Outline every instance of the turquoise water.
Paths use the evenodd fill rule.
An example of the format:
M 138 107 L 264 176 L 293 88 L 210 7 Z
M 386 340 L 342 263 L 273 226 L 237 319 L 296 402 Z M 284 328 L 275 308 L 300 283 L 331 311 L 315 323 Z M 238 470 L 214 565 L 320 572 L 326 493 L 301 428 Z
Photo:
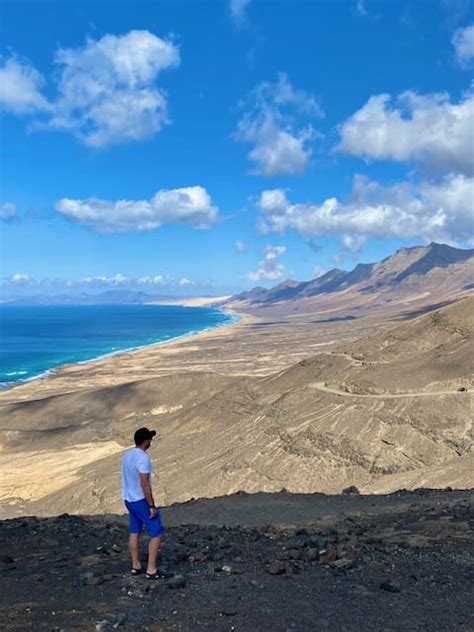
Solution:
M 132 305 L 18 306 L 0 306 L 0 382 L 4 388 L 17 382 L 37 377 L 64 364 L 84 362 L 106 355 L 172 339 L 232 322 L 236 317 L 221 310 L 210 308 L 186 307 L 170 305 Z

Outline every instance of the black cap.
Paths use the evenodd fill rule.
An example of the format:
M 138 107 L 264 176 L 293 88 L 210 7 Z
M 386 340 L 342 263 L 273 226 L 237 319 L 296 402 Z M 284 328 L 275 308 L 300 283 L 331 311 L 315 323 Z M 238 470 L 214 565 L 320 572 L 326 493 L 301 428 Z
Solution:
M 135 445 L 139 446 L 145 442 L 145 441 L 150 440 L 156 435 L 156 431 L 147 429 L 148 428 L 144 427 L 139 429 L 135 431 L 134 437 Z

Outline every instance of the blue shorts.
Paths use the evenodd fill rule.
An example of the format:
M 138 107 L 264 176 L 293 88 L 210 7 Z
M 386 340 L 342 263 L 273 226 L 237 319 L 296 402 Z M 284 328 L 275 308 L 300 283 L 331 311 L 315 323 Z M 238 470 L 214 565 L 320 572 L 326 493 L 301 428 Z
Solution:
M 157 509 L 155 517 L 151 519 L 150 512 L 150 508 L 146 499 L 142 499 L 142 500 L 134 502 L 125 501 L 125 506 L 129 512 L 130 524 L 130 533 L 134 534 L 141 533 L 145 524 L 147 532 L 150 537 L 156 537 L 161 535 L 166 531 L 162 524 L 159 509 Z

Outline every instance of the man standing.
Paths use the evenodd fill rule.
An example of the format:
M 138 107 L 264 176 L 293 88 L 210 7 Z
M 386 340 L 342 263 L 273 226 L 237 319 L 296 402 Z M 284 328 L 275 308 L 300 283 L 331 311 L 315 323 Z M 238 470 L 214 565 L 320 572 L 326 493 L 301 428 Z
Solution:
M 140 535 L 144 525 L 150 538 L 148 549 L 148 562 L 146 572 L 147 579 L 156 579 L 170 576 L 157 568 L 157 559 L 161 542 L 161 537 L 165 530 L 162 524 L 159 510 L 155 505 L 151 486 L 152 470 L 151 460 L 147 452 L 157 431 L 140 428 L 134 434 L 135 447 L 127 450 L 123 457 L 121 470 L 122 488 L 122 495 L 129 514 L 130 522 L 129 546 L 132 562 L 131 575 L 140 575 L 143 571 L 140 559 Z

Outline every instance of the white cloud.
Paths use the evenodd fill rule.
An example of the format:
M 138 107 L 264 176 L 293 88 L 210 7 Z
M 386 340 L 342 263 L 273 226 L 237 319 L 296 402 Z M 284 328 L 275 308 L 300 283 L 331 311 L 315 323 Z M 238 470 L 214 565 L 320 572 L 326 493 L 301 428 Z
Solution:
M 322 111 L 314 97 L 303 91 L 295 90 L 284 73 L 280 73 L 275 83 L 263 82 L 253 91 L 245 103 L 246 111 L 238 124 L 235 136 L 236 140 L 255 145 L 247 156 L 255 165 L 254 173 L 266 176 L 273 176 L 284 173 L 294 175 L 303 172 L 311 156 L 311 150 L 307 143 L 316 135 L 310 124 L 297 124 L 297 118 L 323 116 Z
M 184 277 L 178 280 L 168 275 L 156 274 L 158 275 L 147 275 L 136 278 L 131 278 L 120 273 L 112 276 L 102 276 L 88 277 L 80 280 L 79 284 L 92 285 L 98 288 L 119 286 L 126 287 L 131 289 L 136 288 L 137 284 L 143 287 L 144 290 L 150 290 L 157 286 L 175 287 L 173 288 L 192 286 L 196 285 L 196 281 Z
M 264 234 L 279 233 L 291 229 L 306 237 L 324 234 L 351 235 L 351 243 L 356 243 L 354 235 L 407 238 L 414 237 L 455 242 L 469 240 L 473 231 L 473 219 L 474 179 L 460 174 L 448 174 L 440 182 L 424 181 L 418 184 L 401 183 L 390 186 L 383 186 L 362 176 L 355 176 L 352 195 L 350 201 L 342 202 L 333 196 L 318 204 L 312 203 L 296 204 L 289 201 L 285 191 L 281 189 L 262 191 L 257 205 L 261 213 L 259 228 Z
M 2 99 L 11 111 L 33 113 L 47 109 L 50 117 L 45 121 L 35 121 L 35 128 L 64 130 L 71 133 L 83 143 L 93 147 L 101 147 L 117 143 L 142 140 L 152 137 L 169 121 L 166 94 L 156 86 L 156 81 L 160 71 L 180 65 L 179 49 L 171 42 L 160 38 L 147 30 L 133 30 L 122 36 L 108 34 L 97 40 L 88 39 L 83 47 L 72 49 L 60 49 L 56 52 L 55 61 L 58 67 L 57 78 L 57 97 L 49 103 L 39 94 L 45 80 L 34 68 L 11 57 L 1 72 L 7 77 L 7 87 Z
M 151 137 L 168 121 L 167 104 L 164 93 L 155 86 L 156 79 L 161 70 L 179 65 L 179 52 L 175 45 L 147 31 L 134 30 L 122 36 L 106 35 L 97 41 L 89 39 L 83 48 L 73 49 L 60 49 L 56 55 L 56 63 L 62 68 L 58 87 L 59 97 L 55 105 L 55 113 L 50 126 L 72 131 L 85 144 L 98 147 L 128 140 L 139 140 Z
M 354 235 L 344 234 L 341 238 L 341 250 L 346 252 L 357 253 L 366 245 L 367 241 L 367 237 L 364 235 Z
M 114 286 L 127 284 L 130 280 L 127 277 L 120 273 L 110 277 L 104 276 L 87 277 L 81 280 L 81 282 L 87 285 L 91 284 L 94 285 L 110 285 Z
M 116 289 L 134 291 L 138 289 L 146 293 L 153 294 L 157 292 L 158 288 L 165 288 L 167 293 L 179 293 L 187 288 L 200 288 L 208 290 L 213 287 L 212 281 L 197 281 L 186 277 L 178 279 L 168 275 L 145 275 L 141 277 L 130 277 L 120 273 L 112 275 L 99 275 L 76 279 L 69 279 L 54 277 L 37 278 L 21 273 L 17 273 L 9 277 L 0 278 L 0 286 L 3 292 L 12 292 L 16 295 L 25 291 L 54 295 L 62 292 L 93 295 L 99 292 Z
M 402 161 L 414 161 L 426 167 L 444 172 L 459 172 L 469 175 L 473 173 L 474 166 L 473 151 L 474 133 L 473 129 L 474 111 L 474 92 L 468 92 L 456 103 L 452 103 L 447 93 L 423 96 L 407 90 L 396 98 L 395 105 L 390 105 L 391 97 L 387 94 L 380 94 L 371 97 L 364 106 L 343 123 L 341 127 L 341 141 L 337 148 L 341 152 L 370 159 Z
M 45 84 L 45 79 L 37 70 L 26 61 L 13 55 L 7 59 L 2 61 L 0 68 L 0 105 L 6 110 L 18 114 L 28 114 L 39 111 L 47 111 L 51 108 L 48 102 L 41 92 Z
M 234 248 L 237 253 L 240 254 L 246 251 L 247 249 L 247 247 L 246 243 L 240 240 L 237 240 L 234 245 Z
M 6 202 L 7 203 L 3 203 L 0 207 L 0 220 L 7 220 L 12 218 L 16 213 L 16 205 L 12 203 Z
M 108 281 L 108 277 L 102 276 L 96 276 L 94 277 L 86 277 L 82 279 L 81 278 L 81 282 L 86 284 L 101 283 L 105 283 Z
M 453 36 L 452 41 L 455 50 L 456 58 L 460 66 L 464 68 L 469 68 L 474 60 L 474 23 L 464 28 L 457 29 Z
M 128 200 L 110 201 L 91 198 L 85 200 L 64 198 L 58 201 L 55 206 L 56 210 L 72 220 L 86 225 L 100 232 L 111 233 L 134 231 L 146 231 L 155 229 L 164 224 L 178 223 L 190 225 L 195 228 L 208 228 L 215 222 L 218 214 L 218 208 L 212 205 L 212 201 L 206 190 L 201 185 L 169 190 L 159 190 L 150 200 Z
M 274 122 L 269 120 L 263 123 L 258 132 L 258 138 L 256 146 L 248 155 L 249 159 L 257 164 L 257 173 L 261 175 L 272 176 L 285 173 L 295 175 L 302 173 L 307 165 L 311 152 L 305 145 L 306 141 L 311 138 L 311 129 L 306 129 L 295 135 L 287 131 L 279 129 Z
M 243 23 L 246 17 L 246 10 L 248 5 L 250 4 L 251 0 L 230 0 L 229 5 L 230 12 L 233 19 L 235 23 L 239 25 Z
M 138 283 L 144 285 L 162 285 L 167 283 L 171 281 L 171 279 L 160 274 L 152 276 L 145 276 L 138 278 Z
M 145 291 L 152 290 L 156 287 L 177 287 L 192 286 L 197 285 L 195 281 L 188 278 L 184 277 L 179 280 L 173 278 L 172 276 L 159 274 L 155 275 L 146 275 L 136 278 L 131 278 L 120 273 L 112 276 L 97 276 L 84 278 L 79 281 L 79 285 L 94 286 L 96 289 L 101 288 L 118 286 L 125 287 L 132 289 L 136 289 L 137 284 L 141 286 Z
M 29 275 L 24 274 L 20 273 L 16 273 L 14 274 L 13 274 L 10 280 L 13 283 L 18 283 L 22 284 L 27 283 L 31 280 Z
M 195 282 L 185 277 L 180 279 L 179 284 L 181 286 L 190 286 L 195 284 Z
M 282 246 L 274 246 L 266 245 L 264 252 L 264 259 L 259 262 L 257 271 L 248 273 L 247 278 L 253 281 L 272 280 L 280 278 L 285 273 L 285 267 L 280 261 L 280 256 L 286 252 L 286 247 Z

